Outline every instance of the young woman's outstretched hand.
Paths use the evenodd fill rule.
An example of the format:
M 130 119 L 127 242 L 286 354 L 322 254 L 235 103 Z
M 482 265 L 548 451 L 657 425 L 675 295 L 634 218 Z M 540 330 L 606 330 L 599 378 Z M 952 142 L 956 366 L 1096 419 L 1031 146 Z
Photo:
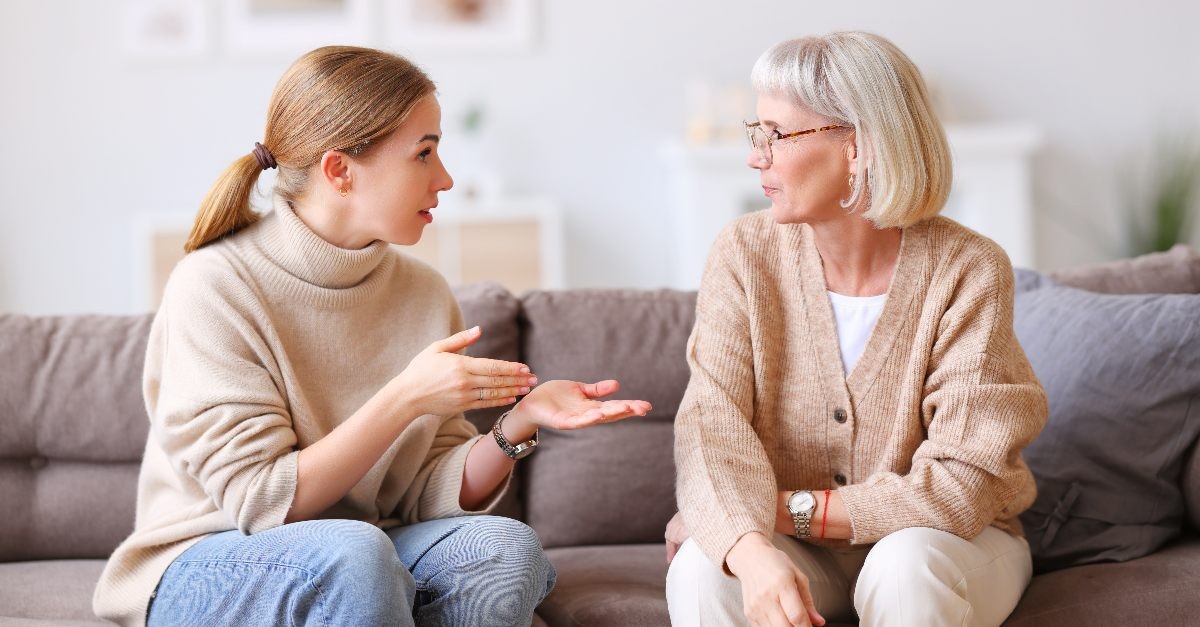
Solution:
M 521 393 L 527 395 L 508 412 L 500 427 L 506 439 L 511 443 L 523 442 L 532 438 L 539 427 L 547 427 L 561 430 L 578 429 L 602 423 L 613 422 L 634 416 L 644 416 L 651 410 L 651 404 L 641 400 L 598 400 L 619 391 L 619 384 L 615 379 L 589 383 L 564 380 L 553 380 Z M 471 449 L 466 461 L 460 496 L 460 507 L 469 511 L 479 508 L 495 491 L 511 471 L 514 461 L 505 455 L 490 437 L 485 437 Z M 516 399 L 500 399 L 510 403 Z M 494 405 L 505 404 L 497 401 Z
M 427 414 L 449 416 L 470 410 L 508 405 L 516 402 L 516 397 L 529 393 L 538 380 L 526 365 L 520 363 L 464 356 L 456 353 L 471 345 L 481 337 L 483 331 L 477 326 L 433 343 L 416 356 L 401 373 L 387 385 L 398 397 L 404 409 L 420 415 Z
M 518 437 L 530 436 L 539 426 L 562 430 L 577 429 L 599 424 L 618 421 L 629 417 L 646 415 L 652 407 L 650 403 L 642 400 L 597 400 L 615 393 L 620 389 L 617 380 L 606 380 L 594 383 L 587 383 L 565 380 L 556 380 L 547 382 L 535 388 L 516 405 L 504 424 L 506 436 L 510 430 Z

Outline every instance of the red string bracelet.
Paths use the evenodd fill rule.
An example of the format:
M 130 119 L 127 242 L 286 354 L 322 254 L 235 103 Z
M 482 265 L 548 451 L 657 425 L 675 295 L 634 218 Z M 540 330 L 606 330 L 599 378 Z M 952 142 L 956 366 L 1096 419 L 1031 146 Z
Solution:
M 822 521 L 820 537 L 821 541 L 825 539 L 827 518 L 831 491 L 830 489 L 825 489 L 825 502 L 822 514 Z

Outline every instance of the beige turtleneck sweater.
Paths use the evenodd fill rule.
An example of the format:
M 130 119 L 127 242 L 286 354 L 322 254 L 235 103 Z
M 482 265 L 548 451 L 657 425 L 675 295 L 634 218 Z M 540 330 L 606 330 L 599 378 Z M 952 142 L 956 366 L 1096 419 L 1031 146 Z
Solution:
M 186 256 L 172 272 L 149 338 L 143 384 L 151 426 L 139 479 L 135 531 L 113 552 L 94 594 L 94 609 L 98 616 L 125 624 L 143 624 L 151 595 L 166 568 L 178 555 L 210 533 L 236 529 L 248 535 L 282 525 L 295 493 L 297 451 L 319 440 L 356 411 L 427 346 L 462 329 L 461 312 L 444 279 L 433 270 L 378 241 L 361 250 L 339 249 L 314 234 L 280 199 L 262 221 Z M 365 477 L 320 517 L 363 520 L 383 527 L 466 514 L 458 505 L 465 458 L 478 433 L 463 416 L 423 416 L 412 422 Z
M 1048 413 L 1046 396 L 1012 330 L 1013 276 L 1008 257 L 997 244 L 941 216 L 904 229 L 899 258 L 882 313 L 855 368 L 845 376 L 821 261 L 809 225 L 777 225 L 766 211 L 739 218 L 722 232 L 712 249 L 699 292 L 695 325 L 686 350 L 692 374 L 676 420 L 677 497 L 685 524 L 714 564 L 723 565 L 728 552 L 741 536 L 754 530 L 770 537 L 776 518 L 777 490 L 837 489 L 848 511 L 854 544 L 870 544 L 897 530 L 930 526 L 970 539 L 989 525 L 1020 535 L 1018 515 L 1034 501 L 1036 485 L 1019 452 L 1040 432 Z

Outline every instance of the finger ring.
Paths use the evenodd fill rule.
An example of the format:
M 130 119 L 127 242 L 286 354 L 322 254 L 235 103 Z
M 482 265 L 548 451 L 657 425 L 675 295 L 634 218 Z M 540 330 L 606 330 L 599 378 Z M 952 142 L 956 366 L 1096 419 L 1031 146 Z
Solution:
M 478 401 L 483 401 L 484 399 L 484 389 L 481 387 L 476 389 L 478 389 Z

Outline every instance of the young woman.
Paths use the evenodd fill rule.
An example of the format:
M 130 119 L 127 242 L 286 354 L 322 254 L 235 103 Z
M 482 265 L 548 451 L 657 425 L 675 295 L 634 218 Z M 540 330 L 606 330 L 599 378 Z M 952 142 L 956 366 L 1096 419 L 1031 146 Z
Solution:
M 515 460 L 535 450 L 538 427 L 573 429 L 647 413 L 648 402 L 595 400 L 617 391 L 618 383 L 542 382 L 524 364 L 471 358 L 457 353 L 480 338 L 480 328 L 464 330 L 459 309 L 442 276 L 388 246 L 416 244 L 451 179 L 439 158 L 440 110 L 431 79 L 404 58 L 371 49 L 327 46 L 302 56 L 281 78 L 270 103 L 264 141 L 226 170 L 203 202 L 183 259 L 171 275 L 150 336 L 143 382 L 151 429 L 141 470 L 135 531 L 113 554 L 96 590 L 95 613 L 125 624 L 529 625 L 534 609 L 554 584 L 554 572 L 531 529 L 505 517 L 482 516 L 501 495 Z M 273 211 L 261 217 L 249 208 L 249 194 L 261 171 L 278 167 Z M 478 435 L 462 411 L 513 404 L 487 437 Z
M 951 186 L 949 149 L 916 67 L 893 44 L 877 36 L 854 32 L 786 41 L 764 52 L 752 71 L 759 120 L 746 126 L 752 146 L 747 165 L 758 170 L 771 209 L 740 218 L 723 231 L 712 249 L 698 298 L 697 321 L 687 349 L 692 377 L 675 422 L 680 513 L 666 529 L 670 567 L 666 586 L 672 621 L 678 625 L 821 625 L 826 620 L 860 620 L 862 625 L 999 625 L 1014 608 L 1031 576 L 1031 559 L 1017 516 L 1032 503 L 1036 487 L 1019 452 L 1038 434 L 1047 416 L 1047 399 L 1012 331 L 1013 277 L 1008 257 L 995 243 L 938 214 Z

